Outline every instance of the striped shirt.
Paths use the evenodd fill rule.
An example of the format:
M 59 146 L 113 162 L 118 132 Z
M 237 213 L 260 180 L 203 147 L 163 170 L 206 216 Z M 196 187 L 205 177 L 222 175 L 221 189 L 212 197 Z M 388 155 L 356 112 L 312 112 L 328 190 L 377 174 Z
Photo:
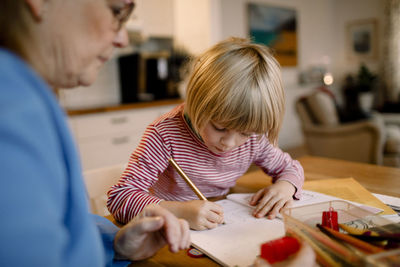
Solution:
M 169 158 L 173 158 L 193 182 L 206 197 L 213 197 L 225 195 L 236 182 L 248 169 L 252 163 L 258 166 L 267 174 L 272 177 L 274 182 L 278 180 L 286 180 L 296 187 L 295 198 L 299 198 L 304 180 L 303 170 L 299 162 L 293 159 L 286 153 L 270 144 L 265 136 L 260 137 L 253 135 L 242 145 L 229 152 L 221 154 L 216 154 L 210 151 L 191 129 L 184 119 L 183 113 L 184 103 L 158 119 L 148 126 L 139 145 L 130 157 L 129 162 L 118 183 L 111 187 L 108 193 L 107 207 L 118 221 L 126 223 L 139 213 L 145 206 L 151 203 L 158 203 L 163 200 L 172 201 L 185 201 L 197 199 L 196 195 L 168 162 Z

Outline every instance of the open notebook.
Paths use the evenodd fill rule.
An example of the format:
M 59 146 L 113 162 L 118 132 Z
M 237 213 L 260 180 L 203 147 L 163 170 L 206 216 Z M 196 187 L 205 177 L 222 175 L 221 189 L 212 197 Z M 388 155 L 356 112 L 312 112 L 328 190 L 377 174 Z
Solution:
M 260 245 L 265 242 L 284 236 L 285 233 L 283 221 L 279 218 L 272 220 L 264 218 L 257 219 L 252 216 L 253 207 L 248 204 L 250 199 L 253 194 L 229 194 L 227 198 L 216 202 L 223 207 L 224 211 L 225 224 L 211 230 L 195 231 L 191 231 L 192 245 L 223 266 L 251 266 L 260 252 Z M 296 207 L 339 199 L 334 197 L 311 191 L 303 190 L 303 199 L 300 201 L 295 201 L 292 207 Z M 378 213 L 383 210 L 376 208 L 353 203 L 365 209 L 367 209 L 372 213 Z

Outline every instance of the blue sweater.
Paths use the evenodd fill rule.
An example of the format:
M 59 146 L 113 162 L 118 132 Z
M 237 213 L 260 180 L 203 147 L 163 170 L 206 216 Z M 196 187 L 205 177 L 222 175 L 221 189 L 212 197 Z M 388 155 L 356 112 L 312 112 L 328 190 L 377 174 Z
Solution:
M 118 228 L 104 218 L 89 214 L 88 202 L 77 152 L 66 122 L 65 115 L 47 84 L 23 61 L 11 52 L 0 48 L 0 189 L 0 266 L 52 266 L 109 266 L 117 264 L 127 265 L 128 262 L 113 261 L 114 253 L 112 247 L 114 237 Z

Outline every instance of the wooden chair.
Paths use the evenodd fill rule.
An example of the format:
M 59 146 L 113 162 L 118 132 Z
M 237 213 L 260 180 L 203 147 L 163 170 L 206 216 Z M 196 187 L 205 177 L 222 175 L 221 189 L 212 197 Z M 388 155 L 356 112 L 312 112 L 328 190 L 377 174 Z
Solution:
M 111 186 L 118 182 L 121 175 L 125 168 L 125 164 L 119 164 L 102 168 L 85 171 L 83 175 L 86 185 L 90 201 L 91 211 L 93 213 L 102 216 L 106 216 L 110 215 L 110 214 L 106 206 L 107 198 L 107 192 Z

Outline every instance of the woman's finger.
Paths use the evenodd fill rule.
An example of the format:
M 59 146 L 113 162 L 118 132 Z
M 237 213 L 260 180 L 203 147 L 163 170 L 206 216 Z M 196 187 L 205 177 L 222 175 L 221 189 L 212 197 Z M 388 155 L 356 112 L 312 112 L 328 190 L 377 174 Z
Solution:
M 189 226 L 187 221 L 182 219 L 179 219 L 180 224 L 181 228 L 181 236 L 180 249 L 187 249 L 190 245 L 190 237 Z

